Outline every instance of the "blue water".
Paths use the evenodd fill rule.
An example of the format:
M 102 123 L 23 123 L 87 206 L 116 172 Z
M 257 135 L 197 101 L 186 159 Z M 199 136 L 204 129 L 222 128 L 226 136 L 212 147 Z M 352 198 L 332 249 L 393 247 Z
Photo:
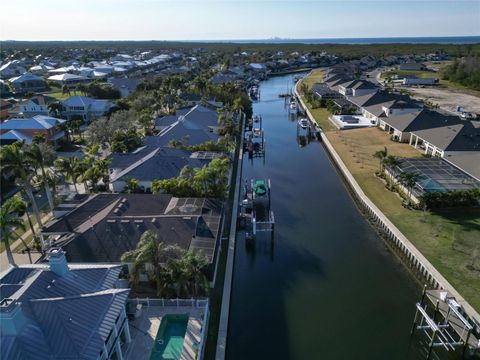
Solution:
M 312 44 L 376 44 L 399 43 L 425 44 L 429 43 L 440 44 L 471 44 L 480 43 L 480 36 L 454 36 L 450 37 L 392 37 L 370 38 L 331 38 L 291 39 L 274 38 L 270 39 L 258 39 L 254 40 L 250 39 L 240 40 L 219 40 L 211 41 L 199 40 L 199 42 L 243 43 L 255 43 L 282 44 L 289 43 Z
M 267 144 L 265 161 L 244 159 L 242 179 L 270 179 L 272 186 L 272 207 L 276 220 L 274 241 L 268 236 L 258 236 L 254 246 L 248 246 L 243 230 L 237 232 L 227 346 L 227 360 L 306 360 L 425 360 L 425 340 L 419 336 L 410 337 L 416 302 L 420 299 L 421 288 L 394 255 L 387 250 L 384 243 L 367 222 L 357 208 L 321 143 L 314 141 L 305 146 L 299 146 L 296 119 L 289 116 L 286 104 L 278 95 L 292 86 L 294 74 L 269 79 L 260 84 L 261 100 L 254 104 L 254 113 L 262 115 Z M 446 352 L 439 349 L 434 359 L 451 359 Z
M 162 318 L 160 326 L 156 337 L 154 346 L 151 353 L 150 360 L 176 360 L 180 359 L 181 354 L 183 347 L 184 338 L 188 322 L 188 315 L 167 315 Z

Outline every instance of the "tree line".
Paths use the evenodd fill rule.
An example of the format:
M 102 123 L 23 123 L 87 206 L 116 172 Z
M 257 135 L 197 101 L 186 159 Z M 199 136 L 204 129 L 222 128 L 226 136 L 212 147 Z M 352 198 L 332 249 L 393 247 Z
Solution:
M 480 90 L 480 59 L 479 54 L 475 56 L 470 56 L 460 59 L 455 59 L 452 64 L 449 65 L 444 68 L 441 73 L 442 79 L 458 83 L 467 87 L 471 89 Z

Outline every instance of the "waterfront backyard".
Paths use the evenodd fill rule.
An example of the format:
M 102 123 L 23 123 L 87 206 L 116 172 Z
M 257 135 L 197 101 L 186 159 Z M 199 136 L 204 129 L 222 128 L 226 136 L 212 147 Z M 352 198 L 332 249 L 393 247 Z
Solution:
M 476 310 L 480 310 L 480 246 L 479 242 L 480 226 L 480 208 L 446 210 L 435 212 L 407 209 L 402 205 L 402 201 L 398 194 L 387 189 L 384 182 L 374 174 L 379 168 L 379 161 L 372 156 L 374 152 L 387 148 L 389 154 L 404 157 L 417 157 L 422 155 L 408 144 L 391 141 L 389 135 L 377 128 L 367 128 L 343 131 L 334 130 L 328 118 L 329 114 L 325 109 L 312 109 L 312 114 L 339 155 L 365 193 L 375 204 L 457 290 Z M 305 82 L 309 87 L 320 79 L 321 71 L 311 73 L 313 77 L 308 76 Z

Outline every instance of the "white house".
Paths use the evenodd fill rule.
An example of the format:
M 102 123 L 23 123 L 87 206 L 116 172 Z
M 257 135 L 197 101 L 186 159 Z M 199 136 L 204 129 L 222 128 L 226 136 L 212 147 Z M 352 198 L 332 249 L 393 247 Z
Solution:
M 72 96 L 62 102 L 62 115 L 66 117 L 67 119 L 80 118 L 84 120 L 84 122 L 89 122 L 94 119 L 106 115 L 113 106 L 112 101 L 108 100 L 100 100 L 87 97 L 83 96 Z
M 36 65 L 31 67 L 30 66 L 29 72 L 30 72 L 35 75 L 42 75 L 53 69 L 53 67 L 45 65 Z
M 368 119 L 375 120 L 380 127 L 384 128 L 385 125 L 382 121 L 382 119 L 390 116 L 396 116 L 413 112 L 417 112 L 423 106 L 413 101 L 407 96 L 382 92 L 376 92 L 376 93 L 355 97 L 349 97 L 349 100 L 360 108 L 362 115 Z
M 80 83 L 84 83 L 92 80 L 84 76 L 76 75 L 68 73 L 63 74 L 54 75 L 49 77 L 48 76 L 48 80 L 56 83 L 62 86 L 64 85 L 69 86 L 74 86 Z

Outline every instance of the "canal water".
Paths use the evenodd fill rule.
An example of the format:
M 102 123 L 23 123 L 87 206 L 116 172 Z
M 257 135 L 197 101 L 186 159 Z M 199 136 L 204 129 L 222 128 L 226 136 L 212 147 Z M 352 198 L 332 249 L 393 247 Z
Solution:
M 293 75 L 270 78 L 260 84 L 260 101 L 253 105 L 254 113 L 262 116 L 266 139 L 266 159 L 244 159 L 242 178 L 270 178 L 272 187 L 272 209 L 275 215 L 276 226 L 273 244 L 268 235 L 259 236 L 254 247 L 246 246 L 243 232 L 237 236 L 227 347 L 227 360 L 282 359 L 412 359 L 425 358 L 409 335 L 414 315 L 415 302 L 419 300 L 421 289 L 404 267 L 386 248 L 383 242 L 361 215 L 321 143 L 314 141 L 305 146 L 298 145 L 296 120 L 290 117 L 284 101 L 278 95 L 293 85 Z

